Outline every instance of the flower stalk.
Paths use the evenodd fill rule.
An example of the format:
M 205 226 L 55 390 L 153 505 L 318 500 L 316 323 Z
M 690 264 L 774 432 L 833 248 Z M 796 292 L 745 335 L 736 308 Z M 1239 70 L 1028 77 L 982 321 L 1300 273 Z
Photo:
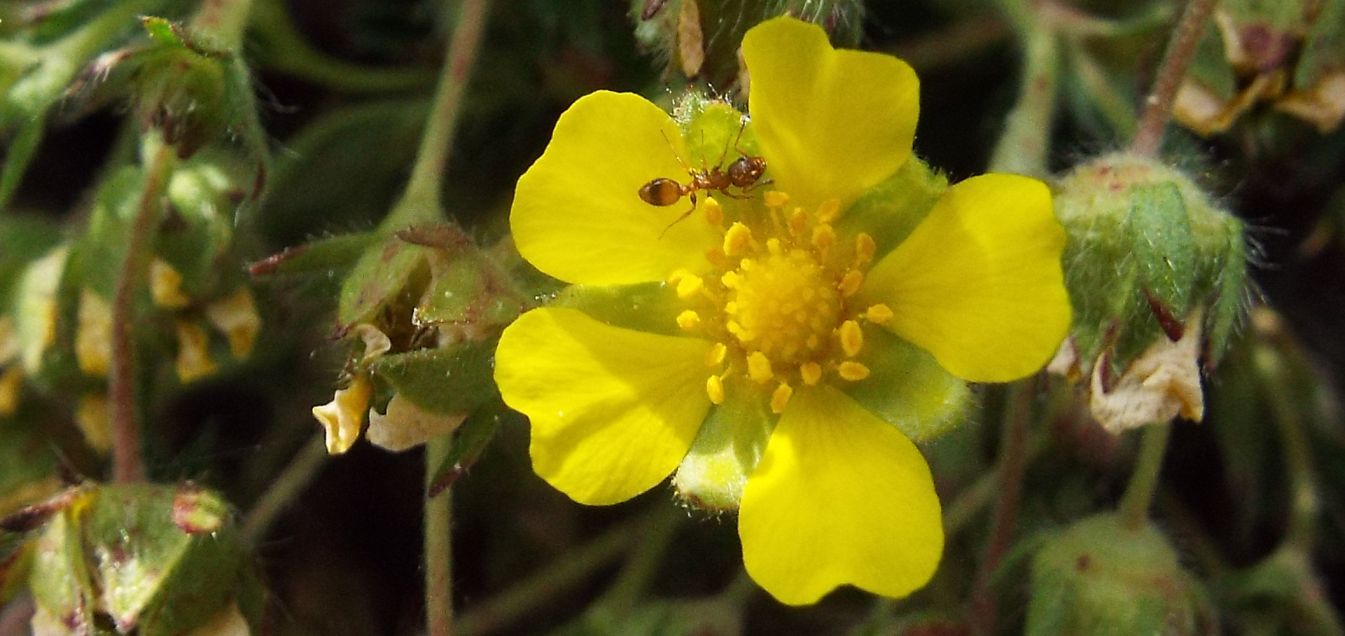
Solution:
M 424 503 L 424 560 L 427 631 L 432 636 L 450 636 L 454 633 L 453 626 L 451 517 L 451 487 L 434 497 L 427 498 Z M 429 441 L 425 448 L 425 487 L 429 488 L 439 467 L 448 455 L 452 445 L 452 437 L 443 436 Z
M 1143 112 L 1135 135 L 1130 146 L 1130 152 L 1151 157 L 1156 156 L 1161 145 L 1164 130 L 1170 118 L 1174 101 L 1185 74 L 1193 59 L 1206 24 L 1219 0 L 1189 0 L 1172 33 L 1150 93 L 1145 99 Z
M 1049 172 L 1046 164 L 1058 86 L 1060 48 L 1057 35 L 1046 22 L 1032 15 L 1032 9 L 1017 2 L 1002 2 L 1023 47 L 1023 66 L 1020 92 L 1016 103 L 1006 119 L 1005 129 L 996 146 L 989 165 L 990 170 L 1036 176 L 1044 176 Z
M 1119 506 L 1123 526 L 1132 531 L 1142 529 L 1147 522 L 1149 508 L 1154 496 L 1171 430 L 1171 423 L 1149 425 L 1145 428 L 1141 438 L 1141 446 L 1135 469 Z
M 173 164 L 174 150 L 155 136 L 146 136 L 144 146 L 150 159 L 145 169 L 145 180 L 115 292 L 112 313 L 111 363 L 108 379 L 113 437 L 113 480 L 121 483 L 141 481 L 145 478 L 136 394 L 134 338 L 132 328 L 135 319 L 134 308 L 136 298 L 141 289 L 149 263 L 148 250 L 152 234 L 157 226 L 162 208 L 161 196 L 164 191 Z
M 279 515 L 294 498 L 303 491 L 324 465 L 328 456 L 323 440 L 314 439 L 296 453 L 289 463 L 269 486 L 245 517 L 241 527 L 242 537 L 245 543 L 255 546 L 266 534 Z

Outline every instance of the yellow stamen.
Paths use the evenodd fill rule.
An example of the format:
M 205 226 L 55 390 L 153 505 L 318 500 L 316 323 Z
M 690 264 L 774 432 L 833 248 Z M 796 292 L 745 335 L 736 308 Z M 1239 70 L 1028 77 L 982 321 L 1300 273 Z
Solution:
M 8 416 L 13 414 L 17 409 L 22 384 L 23 374 L 21 367 L 15 365 L 0 373 L 0 416 Z
M 827 224 L 831 223 L 839 216 L 840 210 L 840 201 L 836 199 L 829 199 L 818 206 L 816 215 L 820 223 Z
M 804 383 L 809 386 L 813 386 L 817 385 L 821 378 L 822 374 L 822 368 L 817 362 L 807 362 L 799 366 L 800 375 Z
M 150 264 L 149 273 L 149 281 L 152 301 L 156 306 L 171 309 L 180 309 L 190 304 L 190 299 L 182 292 L 181 285 L 183 279 L 182 275 L 168 263 L 156 257 Z
M 750 378 L 757 383 L 764 384 L 773 378 L 773 373 L 770 361 L 761 351 L 751 353 L 747 358 L 748 368 L 748 374 Z
M 700 323 L 700 317 L 698 313 L 692 310 L 684 310 L 676 318 L 676 322 L 681 329 L 688 331 L 695 329 Z
M 784 411 L 786 406 L 793 394 L 793 390 L 787 383 L 780 383 L 773 392 L 771 397 L 770 404 L 771 411 L 775 414 L 780 414 Z
M 707 354 L 706 359 L 707 366 L 717 366 L 723 363 L 726 357 L 727 351 L 727 346 L 723 342 L 715 343 Z
M 848 381 L 859 381 L 865 379 L 870 375 L 870 371 L 868 367 L 860 363 L 852 361 L 846 361 L 838 364 L 837 371 L 840 377 Z
M 108 402 L 105 394 L 99 393 L 85 394 L 80 398 L 74 414 L 74 418 L 78 428 L 91 448 L 100 453 L 107 453 L 111 448 L 111 421 Z
M 687 299 L 697 294 L 703 287 L 703 280 L 695 274 L 685 273 L 677 283 L 676 293 L 680 299 Z
M 720 203 L 712 197 L 708 197 L 702 205 L 702 210 L 706 220 L 713 226 L 718 227 L 722 226 L 724 215 L 723 209 Z
M 861 232 L 856 236 L 855 253 L 855 257 L 857 264 L 861 265 L 866 264 L 872 260 L 876 252 L 876 244 L 873 238 L 869 234 Z
M 836 238 L 835 230 L 829 225 L 823 224 L 814 228 L 811 239 L 813 245 L 820 251 L 825 253 L 834 245 Z
M 763 201 L 767 207 L 778 208 L 785 206 L 789 202 L 790 198 L 788 194 L 784 192 L 772 190 L 767 192 L 763 195 Z
M 769 238 L 766 243 L 769 253 L 777 256 L 782 254 L 782 244 L 778 238 Z
M 891 320 L 894 316 L 894 312 L 887 305 L 879 303 L 868 307 L 864 315 L 867 320 L 876 324 L 885 324 Z
M 208 337 L 204 329 L 194 322 L 179 319 L 176 323 L 176 334 L 178 342 L 178 353 L 175 366 L 179 380 L 185 383 L 213 374 L 217 367 L 210 355 Z
M 726 255 L 732 257 L 741 255 L 749 247 L 751 240 L 751 229 L 739 222 L 735 222 L 730 226 L 725 235 L 722 248 Z
M 863 334 L 859 324 L 853 320 L 846 320 L 841 326 L 838 331 L 841 344 L 846 356 L 851 357 L 857 356 L 863 346 Z
M 722 380 L 718 375 L 712 375 L 707 379 L 706 386 L 707 395 L 712 403 L 717 405 L 722 404 L 725 398 L 725 392 Z
M 805 210 L 801 208 L 795 208 L 788 219 L 788 225 L 792 235 L 796 237 L 803 237 L 808 227 L 809 218 Z
M 845 297 L 853 296 L 860 288 L 864 280 L 863 273 L 858 270 L 849 270 L 844 276 L 839 284 L 838 288 Z
M 255 306 L 251 292 L 245 287 L 241 287 L 232 294 L 209 304 L 205 307 L 206 318 L 226 336 L 229 342 L 231 354 L 236 358 L 244 358 L 250 354 L 261 326 L 261 320 Z

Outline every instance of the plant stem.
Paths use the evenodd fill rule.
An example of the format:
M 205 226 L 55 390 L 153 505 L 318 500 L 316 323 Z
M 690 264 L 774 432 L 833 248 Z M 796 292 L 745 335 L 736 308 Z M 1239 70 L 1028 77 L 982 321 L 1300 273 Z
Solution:
M 633 609 L 656 572 L 679 525 L 680 519 L 685 517 L 685 513 L 675 506 L 664 505 L 658 507 L 646 521 L 639 533 L 641 540 L 606 593 L 593 606 L 615 617 L 625 616 Z
M 204 0 L 190 22 L 189 29 L 192 33 L 208 36 L 210 46 L 230 51 L 237 52 L 241 45 L 252 7 L 252 0 Z
M 242 536 L 245 543 L 255 545 L 264 537 L 278 516 L 293 499 L 304 490 L 325 463 L 328 456 L 323 439 L 315 438 L 298 451 L 280 474 L 254 504 L 244 519 L 242 525 Z
M 453 629 L 451 524 L 452 487 L 435 496 L 424 500 L 424 548 L 425 592 L 427 631 L 430 636 L 451 636 Z M 449 453 L 452 443 L 452 437 L 447 435 L 430 440 L 425 446 L 425 488 L 429 487 L 437 470 Z
M 628 550 L 632 544 L 641 539 L 640 530 L 648 526 L 650 519 L 663 515 L 662 509 L 653 511 L 644 517 L 630 520 L 616 526 L 583 546 L 567 551 L 562 557 L 544 567 L 528 578 L 505 591 L 479 604 L 464 614 L 458 625 L 462 634 L 477 634 L 508 627 L 535 608 L 543 605 L 572 586 L 584 581 L 595 571 L 603 567 Z M 660 508 L 667 508 L 666 504 L 660 502 Z
M 1141 438 L 1141 446 L 1135 469 L 1119 506 L 1119 510 L 1123 527 L 1132 530 L 1139 530 L 1147 523 L 1149 510 L 1159 478 L 1165 453 L 1171 430 L 1171 423 L 1146 425 Z
M 1317 516 L 1320 508 L 1318 492 L 1313 479 L 1312 454 L 1309 441 L 1305 433 L 1303 417 L 1286 372 L 1287 360 L 1268 344 L 1259 341 L 1254 350 L 1254 364 L 1262 380 L 1262 393 L 1269 405 L 1271 414 L 1280 433 L 1284 459 L 1289 475 L 1290 503 L 1290 516 L 1285 544 L 1310 552 Z M 1282 343 L 1287 343 L 1290 339 L 1282 330 L 1268 331 L 1263 327 L 1257 332 Z
M 973 634 L 990 634 L 994 632 L 997 610 L 997 603 L 992 586 L 993 576 L 1009 546 L 1015 527 L 1028 451 L 1027 436 L 1028 426 L 1032 419 L 1037 382 L 1033 378 L 1009 385 L 996 473 L 998 479 L 999 497 L 995 506 L 988 543 L 974 581 L 971 599 L 970 627 Z
M 1059 49 L 1057 35 L 1030 14 L 1029 10 L 1014 3 L 1003 2 L 1023 46 L 1023 72 L 1018 100 L 1006 119 L 1005 129 L 996 146 L 990 162 L 990 169 L 997 172 L 1007 172 L 1035 176 L 1048 175 L 1047 156 L 1054 115 L 1057 86 Z
M 1174 100 L 1193 58 L 1209 17 L 1218 4 L 1218 0 L 1189 0 L 1170 37 L 1165 53 L 1156 75 L 1151 91 L 1145 100 L 1143 113 L 1135 136 L 1130 146 L 1130 151 L 1136 154 L 1153 157 L 1158 154 L 1165 128 L 1169 120 Z
M 458 18 L 447 47 L 446 59 L 441 71 L 438 86 L 408 185 L 402 200 L 383 223 L 383 228 L 398 229 L 422 220 L 439 219 L 441 206 L 442 177 L 454 139 L 461 110 L 461 100 L 470 76 L 488 18 L 489 0 L 461 0 Z
M 149 260 L 149 251 L 152 235 L 157 228 L 161 207 L 160 197 L 166 185 L 173 163 L 173 149 L 156 136 L 146 137 L 146 148 L 150 158 L 145 168 L 145 180 L 132 225 L 120 274 L 116 285 L 112 310 L 111 345 L 111 362 L 108 378 L 108 388 L 113 438 L 113 480 L 120 483 L 142 481 L 145 477 L 142 455 L 135 376 L 135 347 L 133 330 L 135 302 L 141 290 Z

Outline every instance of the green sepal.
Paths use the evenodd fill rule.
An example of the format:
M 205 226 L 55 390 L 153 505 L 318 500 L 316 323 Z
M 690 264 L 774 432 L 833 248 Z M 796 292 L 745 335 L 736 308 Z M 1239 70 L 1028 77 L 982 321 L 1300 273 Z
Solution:
M 501 401 L 497 400 L 482 406 L 466 419 L 454 434 L 454 439 L 449 452 L 434 473 L 427 488 L 426 496 L 432 498 L 453 485 L 477 460 L 496 434 L 504 418 L 512 417 L 516 418 L 520 415 L 506 408 Z
M 164 18 L 153 16 L 142 16 L 141 21 L 146 33 L 152 41 L 165 46 L 175 46 L 187 48 L 187 44 L 183 36 L 180 32 L 180 26 Z
M 91 629 L 94 623 L 95 591 L 89 567 L 84 555 L 82 513 L 95 495 L 93 488 L 82 488 L 75 492 L 65 508 L 49 520 L 35 539 L 28 588 L 39 610 L 68 624 Z
M 473 412 L 496 395 L 497 391 L 493 379 L 493 358 L 497 340 L 482 342 L 469 341 L 445 346 L 382 356 L 370 367 L 374 377 L 385 382 L 402 398 L 425 410 L 444 415 L 459 415 Z
M 429 275 L 423 247 L 410 244 L 394 236 L 386 236 L 381 243 L 370 246 L 361 256 L 343 283 L 338 302 L 337 319 L 340 326 L 349 326 L 366 322 L 375 322 L 381 312 L 411 286 L 413 277 L 423 277 Z
M 867 410 L 895 426 L 914 442 L 923 443 L 939 438 L 965 421 L 965 415 L 971 403 L 971 393 L 965 382 L 945 371 L 929 353 L 879 327 L 866 326 L 864 330 L 865 344 L 861 360 L 870 370 L 870 376 L 862 380 L 840 386 L 844 392 Z
M 23 535 L 0 531 L 0 606 L 4 606 L 22 590 L 31 572 L 34 553 L 34 543 L 25 540 Z
M 166 194 L 170 204 L 153 246 L 156 254 L 182 275 L 182 291 L 191 299 L 204 299 L 234 288 L 242 282 L 241 258 L 235 253 L 235 240 L 233 210 L 244 189 L 239 184 L 245 181 L 242 171 L 223 153 L 202 152 L 175 170 L 169 179 Z
M 1218 255 L 1218 262 L 1213 285 L 1216 295 L 1210 307 L 1206 320 L 1207 327 L 1206 336 L 1209 366 L 1213 366 L 1227 350 L 1236 326 L 1250 304 L 1247 279 L 1247 248 L 1243 234 L 1242 221 L 1228 216 L 1226 222 L 1227 246 Z
M 348 233 L 315 240 L 299 247 L 288 248 L 281 252 L 254 263 L 248 269 L 254 277 L 280 276 L 339 276 L 347 273 L 354 265 L 382 236 L 375 232 Z
M 11 417 L 0 417 L 0 515 L 6 515 L 18 507 L 32 503 L 32 499 L 42 496 L 59 487 L 57 480 L 53 477 L 57 464 L 57 459 L 49 441 L 43 434 L 38 424 L 39 420 L 26 410 L 22 402 L 18 411 Z
M 674 287 L 664 282 L 653 282 L 621 286 L 596 286 L 572 285 L 560 291 L 548 304 L 552 306 L 577 309 L 608 325 L 663 335 L 685 335 L 677 326 L 675 318 L 685 308 L 685 304 L 678 298 Z
M 869 234 L 877 246 L 875 259 L 879 259 L 902 242 L 927 215 L 948 186 L 947 177 L 931 168 L 919 158 L 912 156 L 893 175 L 866 192 L 847 209 L 837 223 L 838 234 L 850 237 L 861 232 Z
M 1192 285 L 1198 265 L 1189 217 L 1180 190 L 1175 183 L 1136 184 L 1130 191 L 1130 220 L 1128 224 L 1130 247 L 1138 266 L 1139 280 L 1145 291 L 1164 303 L 1180 321 L 1191 308 Z
M 416 307 L 414 316 L 417 324 L 451 324 L 479 328 L 497 328 L 511 323 L 529 303 L 515 285 L 510 275 L 484 251 L 475 246 L 460 230 L 452 225 L 409 228 L 398 235 L 404 240 L 412 239 L 414 234 L 422 234 L 434 244 L 427 247 L 426 257 L 430 270 L 430 280 Z
M 731 511 L 737 509 L 748 477 L 757 466 L 778 418 L 769 411 L 769 395 L 756 385 L 750 384 L 739 374 L 725 379 L 725 402 L 713 407 L 703 423 L 691 447 L 674 475 L 673 484 L 680 498 L 694 508 L 713 511 Z

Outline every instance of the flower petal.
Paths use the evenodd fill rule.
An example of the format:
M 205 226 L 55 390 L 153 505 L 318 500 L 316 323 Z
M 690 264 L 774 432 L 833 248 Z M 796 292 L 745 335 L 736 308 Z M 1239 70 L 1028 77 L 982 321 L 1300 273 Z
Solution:
M 896 314 L 885 327 L 930 352 L 945 369 L 966 380 L 982 382 L 1011 381 L 1040 369 L 1058 348 L 1070 323 L 1071 312 L 1060 263 L 1066 233 L 1053 215 L 1050 192 L 1042 182 L 1021 176 L 993 174 L 971 178 L 950 188 L 910 236 L 871 270 L 860 295 L 863 303 L 886 303 Z
M 745 567 L 755 581 L 779 600 L 794 605 L 813 603 L 837 586 L 848 583 L 877 594 L 901 598 L 924 585 L 935 572 L 943 549 L 943 533 L 939 503 L 927 464 L 914 445 L 894 427 L 879 420 L 832 387 L 800 390 L 792 399 L 772 435 L 758 468 L 749 478 L 741 504 L 739 527 Z
M 845 207 L 867 189 L 889 176 L 910 157 L 918 113 L 919 82 L 912 68 L 894 56 L 832 48 L 822 28 L 790 18 L 775 18 L 752 28 L 743 39 L 742 53 L 750 75 L 749 107 L 760 145 L 779 188 L 805 204 L 815 204 L 837 197 Z
M 669 115 L 639 95 L 600 91 L 582 97 L 561 115 L 546 151 L 519 180 L 511 213 L 511 226 L 519 252 L 539 270 L 567 282 L 589 284 L 624 284 L 662 280 L 677 269 L 703 269 L 705 250 L 715 244 L 719 235 L 697 215 L 668 226 L 692 206 L 686 197 L 664 208 L 648 204 L 639 195 L 640 188 L 655 178 L 670 178 L 685 184 L 690 178 L 678 158 L 684 155 L 680 131 Z
M 505 403 L 532 419 L 531 455 L 535 473 L 580 503 L 599 505 L 620 502 L 648 490 L 670 474 L 687 452 L 711 404 L 703 389 L 708 372 L 704 362 L 711 343 L 698 339 L 657 335 L 608 326 L 574 309 L 545 308 L 527 312 L 505 330 L 497 348 L 495 378 Z

